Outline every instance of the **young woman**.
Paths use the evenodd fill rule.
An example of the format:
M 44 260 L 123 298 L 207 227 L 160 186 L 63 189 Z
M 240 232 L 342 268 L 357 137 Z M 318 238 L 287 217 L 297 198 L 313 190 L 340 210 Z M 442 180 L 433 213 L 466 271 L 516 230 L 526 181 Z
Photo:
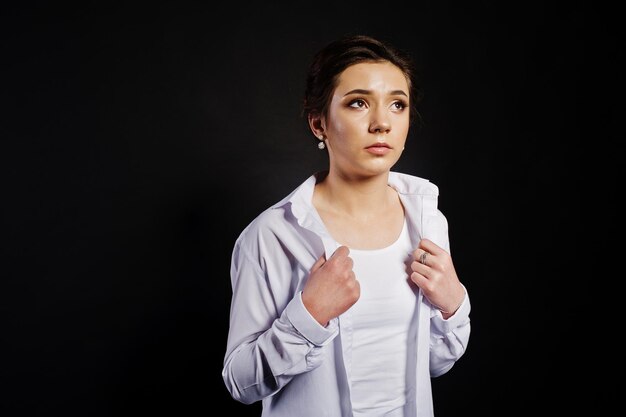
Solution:
M 368 36 L 349 36 L 332 42 L 316 54 L 309 70 L 303 110 L 320 149 L 328 152 L 328 171 L 315 173 L 281 201 L 259 214 L 243 231 L 235 243 L 231 265 L 232 297 L 229 332 L 223 370 L 224 383 L 234 399 L 247 404 L 262 400 L 264 416 L 306 417 L 373 416 L 433 416 L 433 405 L 430 378 L 445 374 L 465 352 L 470 336 L 470 303 L 465 286 L 460 282 L 451 259 L 446 218 L 437 207 L 438 188 L 428 180 L 391 170 L 401 156 L 415 110 L 417 96 L 410 58 L 393 47 Z

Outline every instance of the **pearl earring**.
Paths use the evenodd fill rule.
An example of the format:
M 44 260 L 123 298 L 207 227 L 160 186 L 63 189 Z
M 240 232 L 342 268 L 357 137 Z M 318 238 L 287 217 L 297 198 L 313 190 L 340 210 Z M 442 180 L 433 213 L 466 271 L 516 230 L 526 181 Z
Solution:
M 318 148 L 321 150 L 325 149 L 325 144 L 323 135 L 319 135 L 318 137 L 320 140 L 320 142 L 318 144 Z

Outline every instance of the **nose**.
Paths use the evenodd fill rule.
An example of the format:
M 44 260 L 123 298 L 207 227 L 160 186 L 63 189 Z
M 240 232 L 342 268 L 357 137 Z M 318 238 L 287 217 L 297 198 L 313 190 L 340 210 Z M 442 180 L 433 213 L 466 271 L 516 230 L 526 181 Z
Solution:
M 389 120 L 388 115 L 385 110 L 381 109 L 372 112 L 372 118 L 369 127 L 369 132 L 378 134 L 385 133 L 389 133 L 391 129 L 391 125 Z

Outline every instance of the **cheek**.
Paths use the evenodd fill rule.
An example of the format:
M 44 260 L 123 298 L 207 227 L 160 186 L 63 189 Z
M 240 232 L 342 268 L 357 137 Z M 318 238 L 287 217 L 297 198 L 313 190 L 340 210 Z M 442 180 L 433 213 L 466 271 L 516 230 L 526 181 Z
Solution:
M 339 136 L 344 136 L 348 134 L 352 135 L 364 130 L 367 131 L 368 125 L 364 119 L 354 118 L 336 118 L 333 123 L 332 130 Z
M 396 126 L 396 129 L 398 133 L 406 139 L 407 136 L 409 132 L 409 128 L 410 124 L 408 120 L 401 119 L 399 122 Z
M 408 135 L 409 131 L 409 125 L 407 122 L 402 128 L 402 137 L 403 135 L 405 137 L 405 141 Z

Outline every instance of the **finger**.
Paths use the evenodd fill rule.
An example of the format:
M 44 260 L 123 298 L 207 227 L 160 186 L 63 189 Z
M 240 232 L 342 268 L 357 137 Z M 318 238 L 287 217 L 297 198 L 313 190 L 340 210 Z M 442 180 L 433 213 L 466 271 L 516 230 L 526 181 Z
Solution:
M 418 287 L 423 289 L 427 287 L 429 284 L 429 280 L 425 276 L 418 272 L 413 272 L 410 276 L 411 281 L 413 281 Z
M 413 252 L 414 262 L 423 265 L 429 266 L 433 263 L 429 263 L 429 258 L 432 258 L 433 256 L 431 253 L 425 250 L 418 248 Z
M 335 250 L 333 254 L 329 257 L 328 262 L 339 267 L 343 267 L 352 268 L 352 260 L 349 256 L 349 248 L 346 246 L 340 246 Z
M 431 280 L 436 274 L 436 270 L 429 266 L 421 263 L 417 260 L 416 260 L 411 263 L 411 268 L 412 274 L 417 274 L 425 280 Z
M 418 247 L 419 248 L 436 256 L 446 253 L 447 253 L 445 250 L 430 240 L 425 238 L 420 240 Z
M 339 246 L 331 256 L 331 258 L 336 257 L 334 256 L 341 257 L 345 257 L 349 255 L 349 248 L 346 246 Z

